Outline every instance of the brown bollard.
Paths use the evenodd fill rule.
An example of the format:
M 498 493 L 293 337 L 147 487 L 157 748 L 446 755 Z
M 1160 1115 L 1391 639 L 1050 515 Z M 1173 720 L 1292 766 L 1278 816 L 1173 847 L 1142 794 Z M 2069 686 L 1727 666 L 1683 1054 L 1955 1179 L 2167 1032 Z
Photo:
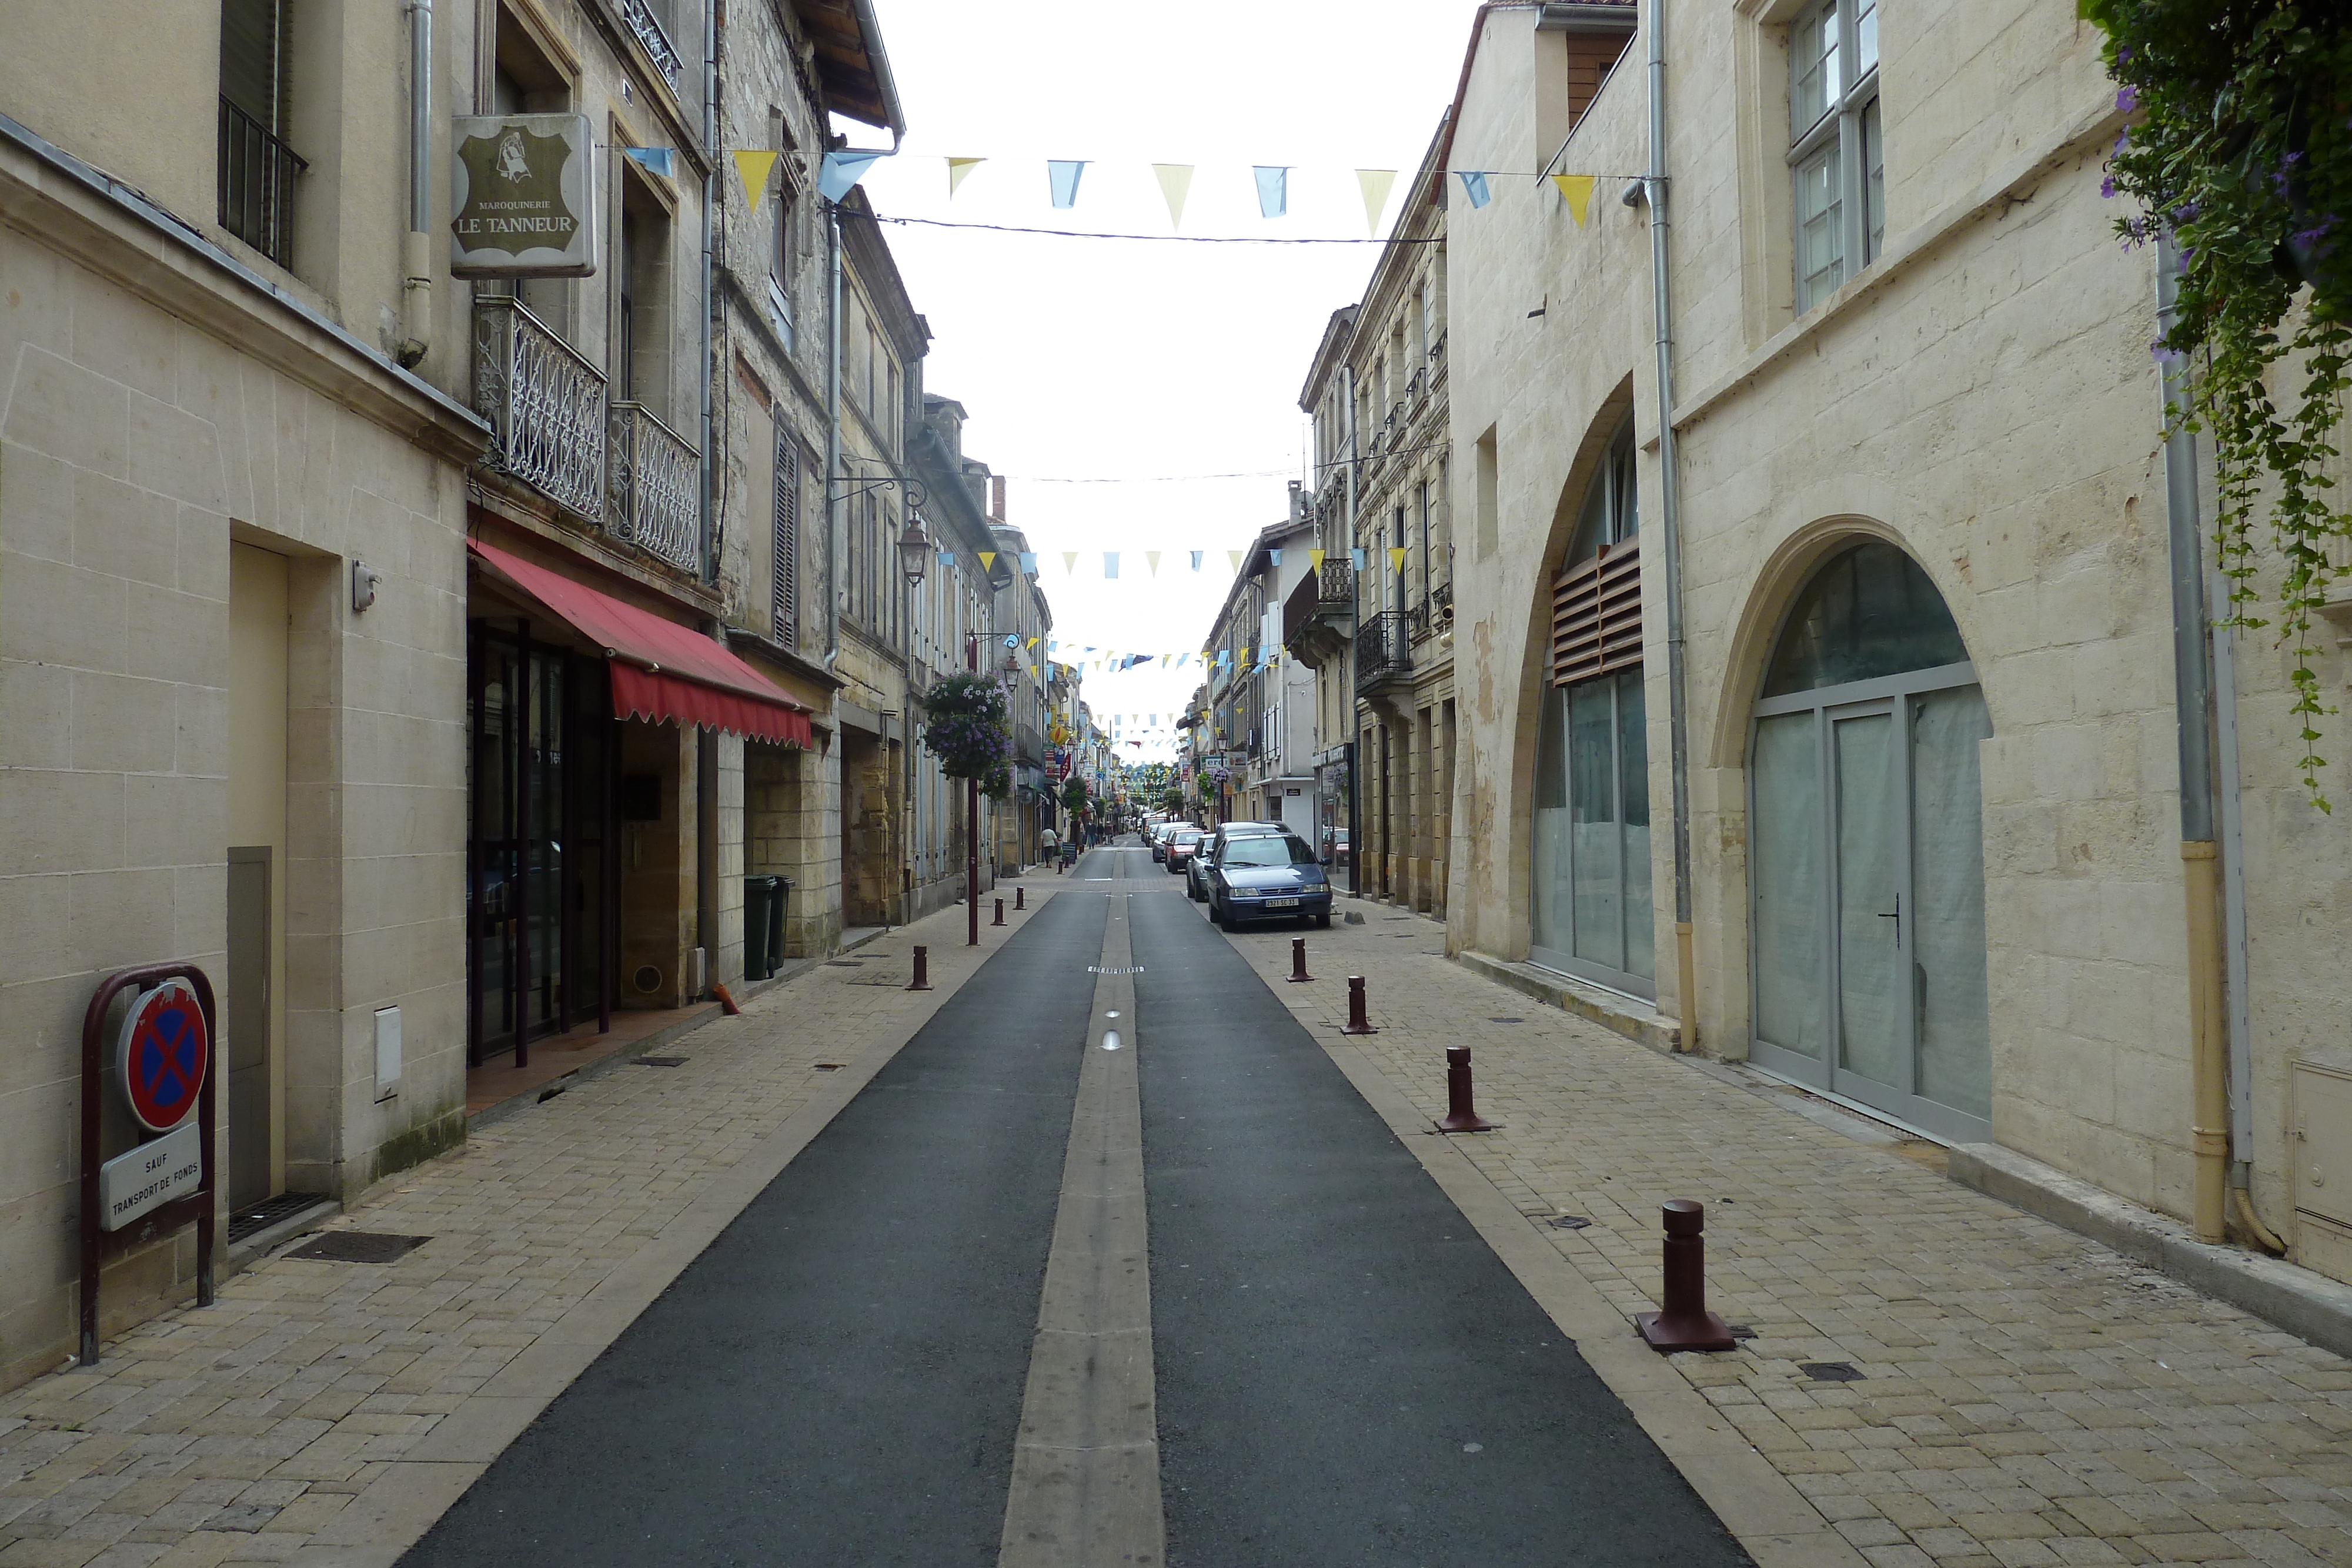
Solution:
M 916 946 L 913 949 L 913 980 L 906 988 L 910 991 L 922 991 L 933 988 L 928 981 L 928 948 L 923 946 Z
M 1349 1020 L 1340 1032 L 1344 1034 L 1358 1035 L 1378 1032 L 1369 1022 L 1364 976 L 1349 976 Z
M 1005 911 L 1003 900 L 1000 897 L 994 900 L 993 918 L 991 923 L 993 926 L 1003 926 L 1006 923 L 1004 917 Z
M 1290 983 L 1301 983 L 1309 982 L 1313 979 L 1307 967 L 1306 939 L 1302 937 L 1293 938 L 1292 946 L 1293 969 L 1287 978 Z
M 1723 1320 L 1706 1309 L 1704 1262 L 1704 1207 L 1693 1199 L 1674 1199 L 1664 1204 L 1663 1312 L 1638 1314 L 1635 1321 L 1645 1341 L 1659 1352 L 1730 1350 L 1737 1342 Z
M 1434 1124 L 1441 1132 L 1465 1133 L 1493 1130 L 1495 1124 L 1479 1116 L 1473 1105 L 1473 1087 L 1470 1049 L 1466 1046 L 1451 1046 L 1446 1049 L 1447 1071 L 1448 1115 Z
M 1016 895 L 1014 907 L 1016 911 L 1025 909 L 1025 884 L 1016 886 Z

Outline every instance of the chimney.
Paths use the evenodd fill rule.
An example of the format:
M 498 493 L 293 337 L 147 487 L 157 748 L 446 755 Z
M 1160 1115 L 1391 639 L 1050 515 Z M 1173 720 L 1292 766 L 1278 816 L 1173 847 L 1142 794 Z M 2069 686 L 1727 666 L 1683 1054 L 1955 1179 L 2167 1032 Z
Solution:
M 1004 476 L 991 476 L 991 522 L 997 525 L 1004 525 L 1006 518 L 1006 483 Z

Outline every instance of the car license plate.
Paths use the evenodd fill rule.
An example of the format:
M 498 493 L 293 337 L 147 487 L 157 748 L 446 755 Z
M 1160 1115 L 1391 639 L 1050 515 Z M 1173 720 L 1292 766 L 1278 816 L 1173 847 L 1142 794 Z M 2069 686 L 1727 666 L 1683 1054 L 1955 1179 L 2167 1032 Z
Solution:
M 1296 897 L 1276 897 L 1265 900 L 1265 906 L 1271 908 L 1297 907 L 1301 901 Z

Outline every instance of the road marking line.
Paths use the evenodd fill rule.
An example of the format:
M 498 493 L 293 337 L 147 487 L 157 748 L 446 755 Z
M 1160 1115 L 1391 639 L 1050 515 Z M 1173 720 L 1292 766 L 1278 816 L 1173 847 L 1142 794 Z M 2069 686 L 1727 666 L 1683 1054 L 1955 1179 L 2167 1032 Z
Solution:
M 1055 1221 L 1024 1403 L 1000 1551 L 999 1568 L 1104 1568 L 1110 1564 L 1159 1565 L 1164 1561 L 1165 1531 L 1160 1476 L 1139 1075 L 1133 1049 L 1098 1049 L 1118 1033 L 1105 1014 L 1128 1024 L 1135 1008 L 1129 924 L 1108 920 Z

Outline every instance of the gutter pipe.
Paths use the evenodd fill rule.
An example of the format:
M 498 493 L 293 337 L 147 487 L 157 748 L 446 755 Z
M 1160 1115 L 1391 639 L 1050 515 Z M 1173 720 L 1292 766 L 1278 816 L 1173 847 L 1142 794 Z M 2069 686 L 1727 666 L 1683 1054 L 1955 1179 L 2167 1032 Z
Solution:
M 2185 381 L 2179 366 L 2165 361 L 2158 376 L 2168 425 L 2164 457 L 2176 675 L 2177 731 L 2180 796 L 2180 835 L 2190 1001 L 2193 1176 L 2191 1221 L 2199 1240 L 2217 1244 L 2225 1238 L 2228 1166 L 2231 1140 L 2228 1082 L 2230 1051 L 2221 907 L 2221 858 L 2215 831 L 2213 649 L 2201 560 L 2197 466 L 2192 435 L 2171 418 L 2171 410 L 2185 403 Z M 2168 235 L 2158 236 L 2157 285 L 2159 332 L 2170 329 L 2177 303 L 2178 254 Z
M 401 340 L 394 347 L 394 357 L 403 368 L 414 368 L 429 352 L 431 335 L 432 252 L 430 207 L 432 156 L 432 0 L 410 0 L 405 8 L 410 23 L 409 221 L 402 249 Z
M 828 348 L 826 378 L 827 442 L 824 491 L 827 535 L 825 571 L 828 612 L 828 651 L 820 664 L 828 672 L 841 655 L 842 602 L 839 567 L 845 546 L 840 486 L 843 445 L 841 411 L 843 256 L 838 203 L 827 202 Z
M 701 186 L 701 280 L 703 303 L 699 395 L 703 580 L 715 585 L 719 575 L 717 505 L 717 465 L 714 458 L 713 392 L 714 321 L 720 304 L 714 287 L 714 247 L 719 185 L 718 180 L 718 80 L 716 0 L 703 0 L 703 28 L 705 43 L 703 108 L 703 139 L 707 171 Z
M 1673 323 L 1669 280 L 1669 232 L 1667 208 L 1664 23 L 1665 0 L 1651 0 L 1640 19 L 1647 39 L 1650 167 L 1639 188 L 1650 213 L 1658 414 L 1661 516 L 1660 542 L 1664 569 L 1669 674 L 1669 710 L 1679 1051 L 1694 1051 L 1697 1036 L 1692 881 L 1686 664 L 1679 528 L 1680 503 L 1672 356 Z

